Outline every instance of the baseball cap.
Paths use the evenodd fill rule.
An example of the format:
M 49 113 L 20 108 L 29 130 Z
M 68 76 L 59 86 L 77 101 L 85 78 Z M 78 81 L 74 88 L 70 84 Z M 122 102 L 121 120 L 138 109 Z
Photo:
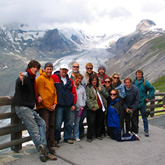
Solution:
M 53 69 L 53 64 L 49 62 L 48 62 L 44 65 L 44 69 L 47 67 L 52 67 Z
M 68 67 L 68 65 L 66 64 L 61 64 L 60 67 L 60 69 L 65 69 L 69 70 Z

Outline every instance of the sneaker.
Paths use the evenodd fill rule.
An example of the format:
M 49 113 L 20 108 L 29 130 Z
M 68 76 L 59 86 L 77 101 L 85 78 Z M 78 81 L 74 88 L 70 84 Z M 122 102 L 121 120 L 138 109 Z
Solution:
M 39 157 L 42 162 L 46 162 L 47 160 L 47 153 L 44 145 L 40 144 L 38 147 L 39 155 Z
M 147 137 L 149 137 L 149 132 L 148 131 L 144 131 L 144 135 Z
M 74 140 L 69 139 L 64 139 L 64 142 L 71 144 L 75 143 L 72 141 Z
M 74 139 L 78 142 L 82 141 L 78 138 Z
M 87 142 L 92 142 L 92 139 L 87 138 Z
M 136 137 L 136 140 L 140 141 L 140 139 L 138 135 L 136 133 L 132 132 L 132 135 L 133 133 Z

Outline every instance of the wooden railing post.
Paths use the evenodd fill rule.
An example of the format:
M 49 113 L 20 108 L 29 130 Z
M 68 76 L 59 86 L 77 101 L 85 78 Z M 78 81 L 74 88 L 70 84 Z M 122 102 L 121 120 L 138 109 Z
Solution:
M 153 117 L 154 117 L 154 109 L 156 108 L 150 108 L 150 116 Z M 155 105 L 155 101 L 151 101 L 150 104 L 151 105 Z M 155 97 L 154 95 L 152 99 L 155 99 Z
M 11 133 L 11 141 L 22 138 L 22 131 L 19 132 Z M 11 122 L 12 126 L 14 124 L 21 124 L 22 122 L 22 120 L 17 117 L 19 116 L 14 116 L 16 117 L 11 118 Z M 12 147 L 11 146 L 11 150 L 16 151 L 14 152 L 19 152 L 22 148 L 22 143 L 17 145 L 16 145 Z M 12 104 L 11 107 L 11 112 L 15 112 L 15 108 Z

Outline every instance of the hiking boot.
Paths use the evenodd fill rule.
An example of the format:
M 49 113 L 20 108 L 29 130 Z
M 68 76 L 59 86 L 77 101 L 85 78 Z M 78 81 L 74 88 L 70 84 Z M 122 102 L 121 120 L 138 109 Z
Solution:
M 148 131 L 144 131 L 144 135 L 147 137 L 149 137 L 149 132 Z
M 64 143 L 65 142 L 69 144 L 73 144 L 74 143 L 73 140 L 69 139 L 64 139 Z
M 40 144 L 38 147 L 39 157 L 42 162 L 46 162 L 47 160 L 47 154 L 46 149 L 44 145 Z

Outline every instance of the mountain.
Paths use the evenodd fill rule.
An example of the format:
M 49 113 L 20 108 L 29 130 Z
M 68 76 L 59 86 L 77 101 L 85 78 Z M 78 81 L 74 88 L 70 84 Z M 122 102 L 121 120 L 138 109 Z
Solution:
M 136 30 L 128 35 L 119 34 L 96 36 L 92 36 L 85 34 L 82 30 L 68 29 L 64 28 L 47 30 L 41 30 L 22 24 L 13 24 L 0 26 L 0 77 L 1 75 L 0 86 L 1 95 L 13 95 L 15 82 L 19 71 L 24 71 L 28 62 L 33 59 L 39 60 L 42 66 L 45 62 L 50 61 L 54 63 L 55 69 L 58 69 L 60 63 L 67 63 L 71 67 L 72 61 L 79 61 L 81 71 L 84 72 L 86 63 L 91 62 L 94 64 L 94 70 L 97 72 L 98 65 L 106 65 L 107 74 L 110 75 L 114 72 L 119 72 L 122 78 L 129 76 L 134 77 L 134 74 L 137 69 L 143 69 L 146 77 L 149 81 L 154 82 L 158 78 L 165 75 L 164 64 L 165 57 L 164 56 L 165 52 L 164 48 L 165 42 L 165 31 L 157 27 L 155 23 L 151 20 L 143 20 L 136 26 Z
M 109 52 L 110 52 L 116 55 L 113 59 L 109 60 L 106 64 L 109 67 L 107 71 L 110 75 L 114 72 L 119 72 L 122 77 L 123 78 L 127 76 L 129 76 L 133 78 L 135 77 L 135 72 L 137 69 L 141 69 L 144 71 L 144 75 L 150 82 L 154 82 L 157 79 L 164 75 L 165 75 L 165 66 L 164 68 L 165 60 L 165 46 L 164 48 L 165 42 L 165 31 L 161 29 L 156 27 L 156 25 L 153 21 L 149 20 L 143 20 L 136 26 L 136 31 L 128 35 L 124 36 L 120 38 L 114 43 L 110 45 Z
M 42 65 L 46 61 L 50 61 L 54 62 L 57 59 L 67 56 L 80 53 L 87 50 L 94 48 L 101 43 L 105 42 L 109 39 L 107 35 L 99 36 L 91 36 L 86 34 L 81 30 L 69 29 L 65 28 L 57 29 L 57 28 L 49 30 L 39 30 L 35 28 L 28 25 L 22 24 L 10 24 L 6 25 L 0 26 L 0 67 L 1 85 L 0 87 L 1 95 L 13 95 L 15 80 L 19 71 L 24 71 L 25 67 L 30 60 L 35 59 L 39 60 Z

